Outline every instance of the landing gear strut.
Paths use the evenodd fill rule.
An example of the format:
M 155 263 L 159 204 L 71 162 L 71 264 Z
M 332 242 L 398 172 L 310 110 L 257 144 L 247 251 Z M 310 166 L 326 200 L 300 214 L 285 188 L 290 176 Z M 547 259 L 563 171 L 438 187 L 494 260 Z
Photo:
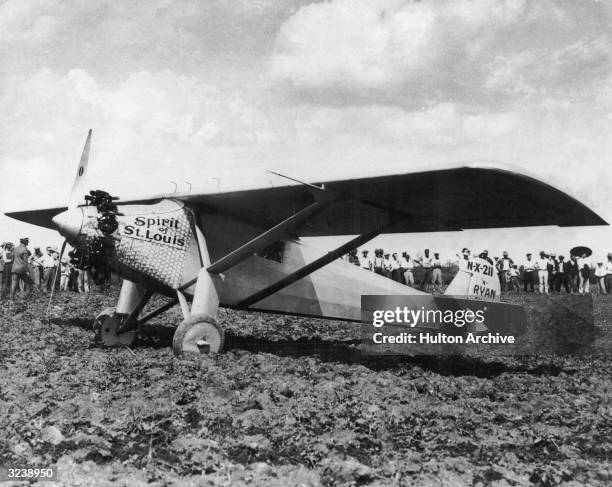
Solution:
M 182 288 L 177 290 L 177 297 L 144 317 L 138 318 L 153 293 L 137 283 L 127 280 L 123 281 L 116 309 L 108 308 L 101 312 L 94 321 L 94 330 L 104 346 L 132 345 L 137 338 L 139 326 L 169 309 L 179 302 L 184 318 L 177 328 L 173 337 L 173 352 L 178 356 L 185 354 L 206 355 L 222 351 L 224 344 L 224 332 L 216 318 L 219 305 L 219 300 L 213 280 L 207 268 L 211 263 L 204 238 L 198 227 L 195 228 L 201 259 L 201 266 L 197 279 L 188 283 Z M 191 307 L 182 290 L 192 287 L 195 282 Z
M 184 315 L 184 319 L 176 330 L 173 339 L 173 351 L 177 357 L 187 353 L 192 354 L 206 355 L 212 353 L 218 353 L 222 350 L 224 343 L 224 333 L 216 318 L 219 305 L 219 300 L 213 280 L 207 268 L 210 264 L 210 260 L 203 235 L 196 226 L 198 242 L 203 265 L 199 272 L 196 282 L 192 305 L 190 309 L 184 296 L 180 290 L 176 291 Z
M 138 315 L 142 310 L 152 295 L 152 293 L 146 290 L 141 286 L 129 280 L 124 280 L 120 292 L 119 298 L 116 309 L 108 308 L 102 311 L 96 318 L 94 322 L 94 330 L 98 336 L 103 345 L 111 347 L 121 345 L 129 346 L 133 345 L 136 340 L 138 332 Z
M 98 335 L 98 337 L 103 345 L 110 347 L 122 345 L 129 346 L 133 345 L 137 337 L 137 330 L 134 329 L 120 333 L 117 332 L 123 324 L 123 320 L 121 316 L 116 314 L 113 308 L 107 308 L 100 313 L 96 318 L 94 322 L 94 329 Z

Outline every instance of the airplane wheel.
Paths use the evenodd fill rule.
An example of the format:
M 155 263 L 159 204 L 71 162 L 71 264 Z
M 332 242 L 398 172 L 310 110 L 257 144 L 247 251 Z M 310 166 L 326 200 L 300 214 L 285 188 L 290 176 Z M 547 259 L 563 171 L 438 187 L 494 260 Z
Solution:
M 100 340 L 103 345 L 110 347 L 120 346 L 121 345 L 130 346 L 135 343 L 137 336 L 137 330 L 131 330 L 120 334 L 116 334 L 121 322 L 120 318 L 116 317 L 112 308 L 107 308 L 97 316 L 94 322 L 94 330 L 98 329 Z
M 100 333 L 102 324 L 106 319 L 114 314 L 115 309 L 110 307 L 105 309 L 98 314 L 94 320 L 92 328 L 95 333 L 97 338 L 100 338 Z
M 190 317 L 182 322 L 176 330 L 173 339 L 173 352 L 178 356 L 185 354 L 190 354 L 205 355 L 218 353 L 223 349 L 224 343 L 224 331 L 213 317 L 203 314 L 199 314 Z

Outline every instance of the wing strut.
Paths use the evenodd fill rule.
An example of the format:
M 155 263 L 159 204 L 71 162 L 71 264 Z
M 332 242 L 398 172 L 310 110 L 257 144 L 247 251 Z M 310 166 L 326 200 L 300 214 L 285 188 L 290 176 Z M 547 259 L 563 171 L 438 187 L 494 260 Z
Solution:
M 330 263 L 351 250 L 373 239 L 385 230 L 399 221 L 407 219 L 405 215 L 392 214 L 384 223 L 368 233 L 363 234 L 353 239 L 301 268 L 273 284 L 255 293 L 239 302 L 236 306 L 238 308 L 246 308 L 260 301 Z
M 298 227 L 317 213 L 333 202 L 337 200 L 337 197 L 330 195 L 323 197 L 316 195 L 316 201 L 252 240 L 210 265 L 207 269 L 209 273 L 219 274 L 234 266 L 254 254 L 264 249 L 275 242 L 291 233 L 293 229 Z

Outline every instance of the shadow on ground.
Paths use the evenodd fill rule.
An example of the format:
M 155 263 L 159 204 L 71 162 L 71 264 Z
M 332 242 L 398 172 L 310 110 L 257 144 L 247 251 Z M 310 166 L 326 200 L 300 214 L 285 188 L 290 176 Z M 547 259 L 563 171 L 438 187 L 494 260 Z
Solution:
M 553 364 L 540 364 L 535 367 L 520 365 L 508 365 L 498 361 L 489 361 L 467 356 L 444 356 L 422 355 L 415 356 L 401 355 L 396 356 L 390 355 L 380 356 L 364 354 L 359 347 L 359 340 L 343 341 L 323 340 L 319 338 L 307 338 L 274 340 L 258 337 L 236 335 L 230 332 L 225 333 L 225 351 L 241 350 L 256 353 L 268 353 L 283 357 L 316 357 L 325 362 L 361 365 L 375 371 L 382 370 L 394 371 L 401 374 L 402 370 L 417 366 L 429 371 L 446 376 L 472 376 L 487 378 L 510 372 L 520 372 L 536 375 L 555 376 L 562 372 L 569 374 L 574 372 Z M 133 348 L 171 348 L 174 328 L 166 326 L 152 325 L 143 328 L 136 343 Z M 92 320 L 80 318 L 49 320 L 55 325 L 76 327 L 92 332 L 92 348 L 102 346 L 93 340 Z

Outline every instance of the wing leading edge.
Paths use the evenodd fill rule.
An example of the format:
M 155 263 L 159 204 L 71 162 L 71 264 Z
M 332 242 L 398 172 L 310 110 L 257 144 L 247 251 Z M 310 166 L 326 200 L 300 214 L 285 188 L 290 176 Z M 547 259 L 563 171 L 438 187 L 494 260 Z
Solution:
M 566 193 L 536 179 L 511 171 L 496 168 L 458 167 L 457 168 L 396 175 L 326 182 L 322 183 L 327 191 L 338 195 L 338 202 L 331 205 L 299 228 L 299 236 L 353 235 L 366 232 L 383 219 L 400 213 L 405 219 L 384 233 L 400 233 L 472 229 L 554 225 L 563 226 L 608 225 L 605 221 L 585 205 Z M 236 191 L 201 194 L 177 193 L 132 201 L 120 201 L 121 204 L 152 201 L 165 197 L 182 200 L 204 212 L 221 214 L 265 228 L 271 227 L 312 203 L 315 198 L 311 187 L 304 185 L 292 185 Z M 54 228 L 50 218 L 66 208 L 45 209 L 6 213 L 8 217 L 47 228 Z
M 384 218 L 399 213 L 407 218 L 388 229 L 384 233 L 401 233 L 471 229 L 534 226 L 575 226 L 608 225 L 605 221 L 585 205 L 566 193 L 536 179 L 511 171 L 495 168 L 459 167 L 451 169 L 321 183 L 327 191 L 340 194 L 340 201 L 330 206 L 301 227 L 298 236 L 354 235 L 367 232 Z M 202 195 L 184 194 L 173 196 L 206 211 L 224 214 L 264 227 L 271 227 L 314 201 L 313 188 L 305 185 L 288 186 Z

